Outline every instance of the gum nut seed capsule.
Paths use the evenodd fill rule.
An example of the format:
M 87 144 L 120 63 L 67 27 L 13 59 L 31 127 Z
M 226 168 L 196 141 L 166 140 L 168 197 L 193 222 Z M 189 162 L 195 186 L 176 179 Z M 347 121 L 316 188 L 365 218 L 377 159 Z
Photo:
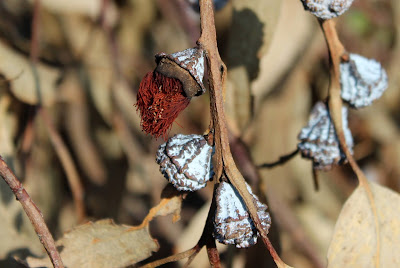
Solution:
M 331 19 L 340 15 L 344 13 L 351 5 L 353 1 L 354 0 L 301 0 L 305 10 L 309 11 L 314 15 L 319 18 L 324 20 Z
M 204 50 L 197 48 L 192 48 L 172 54 L 159 53 L 156 57 L 157 66 L 154 71 L 147 73 L 142 80 L 140 84 L 137 96 L 136 109 L 140 113 L 142 130 L 148 134 L 152 135 L 156 138 L 162 137 L 166 140 L 170 129 L 174 121 L 178 116 L 189 104 L 192 97 L 200 95 L 204 93 L 205 89 L 202 81 L 204 76 Z
M 238 248 L 246 248 L 257 243 L 257 238 L 259 234 L 247 210 L 244 202 L 235 188 L 229 182 L 222 181 L 216 191 L 216 211 L 214 219 L 214 236 L 220 243 L 227 244 L 233 244 Z M 258 211 L 258 215 L 261 221 L 263 227 L 268 233 L 271 223 L 271 219 L 269 214 L 267 211 L 267 205 L 261 203 L 258 199 L 252 192 L 250 187 L 246 184 L 249 191 L 253 197 Z
M 381 64 L 373 59 L 369 59 L 356 54 L 349 54 L 349 61 L 340 63 L 341 79 L 341 83 L 342 89 L 341 93 L 342 99 L 349 103 L 351 107 L 360 108 L 371 105 L 373 101 L 381 97 L 381 96 L 388 86 L 388 78 L 386 72 L 382 67 Z
M 298 137 L 300 141 L 298 147 L 303 157 L 309 158 L 313 160 L 313 165 L 314 169 L 329 170 L 333 164 L 341 164 L 347 161 L 344 153 L 340 148 L 338 139 L 326 104 L 318 101 L 312 110 L 309 120 L 308 125 L 302 129 Z M 353 138 L 347 123 L 348 108 L 344 106 L 342 108 L 342 124 L 347 145 L 350 151 L 352 152 L 353 142 Z
M 160 146 L 157 152 L 156 161 L 160 166 L 160 171 L 171 184 L 179 191 L 195 191 L 205 187 L 207 182 L 213 177 L 212 161 L 213 147 L 209 145 L 203 136 L 194 134 L 190 135 L 177 134 L 169 139 L 168 141 Z
M 156 71 L 157 71 L 169 77 L 177 78 L 182 82 L 184 91 L 189 98 L 203 94 L 206 90 L 203 83 L 205 65 L 204 50 L 197 47 L 191 48 L 171 54 L 161 53 L 157 54 L 156 57 L 157 66 Z

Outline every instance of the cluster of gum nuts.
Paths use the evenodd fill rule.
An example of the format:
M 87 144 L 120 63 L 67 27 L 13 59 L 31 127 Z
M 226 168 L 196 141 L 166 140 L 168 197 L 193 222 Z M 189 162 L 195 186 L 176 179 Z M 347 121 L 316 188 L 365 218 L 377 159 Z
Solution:
M 183 51 L 171 54 L 160 53 L 156 56 L 157 68 L 147 76 L 139 90 L 137 108 L 140 112 L 142 119 L 142 127 L 146 126 L 152 135 L 165 137 L 173 121 L 179 113 L 173 105 L 167 105 L 163 111 L 171 117 L 164 117 L 160 114 L 155 126 L 151 120 L 145 119 L 151 109 L 153 113 L 155 100 L 165 103 L 172 96 L 176 99 L 181 99 L 183 104 L 178 109 L 183 110 L 189 102 L 192 97 L 204 94 L 205 88 L 202 81 L 204 77 L 204 52 L 199 48 L 190 48 Z M 177 134 L 160 146 L 157 152 L 156 162 L 160 165 L 160 171 L 171 184 L 179 191 L 196 191 L 206 186 L 213 176 L 212 158 L 214 149 L 203 135 L 187 135 Z M 213 218 L 214 228 L 213 236 L 220 242 L 226 244 L 232 244 L 239 248 L 244 248 L 255 244 L 259 235 L 242 199 L 236 189 L 226 179 L 222 177 L 215 191 L 216 210 Z M 311 112 L 308 124 L 300 131 L 298 147 L 303 157 L 311 159 L 315 169 L 326 170 L 335 165 L 346 162 L 346 158 L 340 147 L 326 102 L 316 102 Z M 342 91 L 340 95 L 350 108 L 359 108 L 367 106 L 380 97 L 388 86 L 387 75 L 379 62 L 354 54 L 349 54 L 348 60 L 342 62 L 340 66 Z M 305 9 L 320 19 L 325 20 L 336 17 L 344 13 L 351 5 L 354 0 L 301 0 Z M 271 224 L 271 219 L 266 205 L 260 202 L 247 185 L 249 191 L 254 199 L 263 228 L 268 232 Z M 343 105 L 342 112 L 342 123 L 346 142 L 351 152 L 353 145 L 353 139 L 347 121 L 348 107 Z M 167 85 L 178 85 L 173 93 L 169 92 Z M 159 121 L 166 123 L 161 126 Z M 167 107 L 172 110 L 166 111 Z

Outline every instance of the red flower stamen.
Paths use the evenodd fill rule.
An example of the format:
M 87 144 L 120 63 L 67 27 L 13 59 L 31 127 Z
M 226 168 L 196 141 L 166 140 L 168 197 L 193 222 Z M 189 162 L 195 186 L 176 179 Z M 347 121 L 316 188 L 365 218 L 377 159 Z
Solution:
M 167 137 L 167 133 L 170 129 L 174 120 L 176 119 L 180 112 L 186 108 L 190 102 L 190 99 L 185 95 L 182 84 L 178 79 L 167 77 L 155 71 L 147 73 L 140 83 L 139 90 L 137 96 L 137 102 L 135 105 L 140 112 L 142 130 L 156 138 L 162 136 L 165 140 Z

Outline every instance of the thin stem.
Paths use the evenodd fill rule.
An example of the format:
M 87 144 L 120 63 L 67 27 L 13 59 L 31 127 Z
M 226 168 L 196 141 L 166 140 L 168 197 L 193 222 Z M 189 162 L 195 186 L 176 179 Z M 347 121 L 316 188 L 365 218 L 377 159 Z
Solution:
M 288 154 L 281 156 L 277 161 L 270 163 L 265 163 L 258 166 L 258 168 L 271 168 L 275 167 L 279 165 L 283 165 L 284 164 L 290 160 L 295 156 L 298 154 L 299 150 L 300 149 L 296 149 L 296 150 Z
M 315 166 L 312 166 L 312 170 L 313 178 L 314 187 L 315 191 L 318 191 L 319 189 L 319 180 L 318 171 L 313 167 Z
M 207 246 L 206 244 L 207 252 L 208 256 L 211 267 L 218 268 L 222 268 L 221 263 L 218 251 L 216 247 L 215 241 L 213 237 L 211 237 L 208 241 Z
M 44 121 L 50 137 L 50 139 L 57 154 L 66 173 L 67 178 L 72 194 L 77 214 L 78 222 L 83 222 L 86 216 L 84 201 L 84 190 L 76 167 L 67 147 L 64 143 L 60 135 L 56 130 L 48 115 L 46 110 L 44 108 L 40 108 L 39 111 L 41 117 Z
M 348 147 L 345 138 L 342 125 L 342 105 L 340 79 L 340 64 L 342 59 L 348 58 L 348 55 L 340 41 L 337 34 L 334 21 L 330 20 L 325 21 L 321 21 L 321 26 L 328 46 L 331 63 L 330 74 L 329 99 L 329 109 L 341 147 L 345 155 L 357 177 L 361 187 L 365 189 L 374 216 L 374 220 L 377 240 L 376 257 L 376 267 L 379 267 L 380 251 L 380 233 L 379 228 L 378 215 L 373 195 L 367 179 L 355 160 Z
M 198 41 L 199 46 L 205 50 L 208 62 L 209 72 L 210 100 L 210 105 L 212 120 L 211 124 L 214 130 L 214 136 L 215 152 L 214 156 L 215 170 L 215 180 L 220 180 L 223 170 L 232 184 L 236 188 L 243 200 L 256 227 L 263 239 L 264 243 L 268 242 L 267 232 L 263 228 L 257 213 L 257 209 L 254 203 L 253 198 L 247 189 L 244 178 L 239 171 L 236 166 L 230 151 L 225 115 L 224 111 L 222 91 L 225 85 L 224 82 L 226 75 L 226 67 L 220 57 L 216 40 L 216 32 L 214 18 L 213 4 L 211 0 L 200 0 L 201 35 Z M 271 244 L 266 245 L 278 267 L 285 267 L 286 265 L 276 253 Z
M 143 268 L 152 268 L 160 266 L 167 263 L 174 262 L 181 260 L 185 258 L 190 257 L 196 254 L 197 254 L 198 250 L 197 245 L 196 246 L 190 249 L 180 253 L 158 260 L 155 261 L 142 266 L 140 267 Z
M 188 268 L 192 262 L 198 254 L 200 251 L 202 247 L 198 247 L 196 251 L 189 257 L 187 261 L 183 266 L 183 268 Z
M 21 183 L 15 175 L 10 169 L 0 155 L 0 174 L 11 189 L 16 197 L 16 198 L 21 204 L 24 210 L 31 222 L 35 230 L 38 235 L 40 241 L 43 245 L 54 267 L 59 268 L 64 267 L 60 256 L 58 252 L 53 238 L 43 218 L 43 216 L 39 209 L 35 204 L 26 191 Z
M 19 180 L 9 168 L 0 155 L 0 174 L 9 186 L 20 203 L 32 224 L 52 263 L 54 268 L 62 268 L 64 267 L 59 253 L 56 248 L 54 240 L 44 220 L 41 212 L 30 197 Z M 35 65 L 38 59 L 39 52 L 38 37 L 41 1 L 39 0 L 35 0 L 34 3 L 33 15 L 31 29 L 32 37 L 30 47 L 30 59 L 32 63 L 32 69 L 35 79 L 35 85 L 38 92 L 39 101 L 40 103 L 40 96 L 39 92 L 40 84 Z

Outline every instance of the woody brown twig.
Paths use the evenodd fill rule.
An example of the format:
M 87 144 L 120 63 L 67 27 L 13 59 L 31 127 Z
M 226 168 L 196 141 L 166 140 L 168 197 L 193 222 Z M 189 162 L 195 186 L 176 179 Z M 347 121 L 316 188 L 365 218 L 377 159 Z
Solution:
M 340 64 L 343 59 L 348 59 L 348 54 L 339 39 L 336 30 L 334 20 L 326 20 L 324 21 L 320 21 L 321 26 L 328 46 L 331 66 L 330 67 L 329 103 L 329 109 L 340 144 L 341 148 L 345 154 L 347 159 L 358 179 L 360 185 L 365 191 L 374 215 L 374 221 L 377 241 L 376 254 L 376 267 L 379 267 L 380 249 L 380 233 L 379 228 L 378 215 L 373 195 L 367 179 L 355 160 L 348 147 L 345 138 L 342 125 L 342 101 L 341 96 L 340 73 Z
M 267 236 L 267 232 L 262 227 L 253 198 L 246 187 L 245 180 L 237 168 L 232 157 L 230 150 L 224 109 L 222 92 L 224 88 L 224 82 L 226 75 L 226 66 L 222 61 L 219 54 L 216 38 L 216 31 L 215 27 L 213 5 L 211 0 L 200 0 L 201 35 L 198 41 L 198 45 L 205 50 L 208 64 L 209 76 L 210 100 L 210 105 L 212 121 L 210 129 L 214 131 L 214 138 L 215 152 L 213 160 L 214 163 L 215 181 L 219 180 L 224 172 L 231 183 L 239 193 L 242 198 L 257 229 L 261 235 L 263 241 L 278 267 L 288 267 L 280 258 L 273 247 Z
M 211 239 L 208 239 L 207 246 L 206 244 L 208 259 L 209 257 L 210 266 L 214 268 L 219 268 L 223 267 L 221 265 L 219 254 L 217 249 L 216 246 L 215 240 L 211 237 Z
M 21 204 L 24 210 L 31 222 L 35 230 L 38 235 L 40 241 L 43 245 L 54 267 L 59 268 L 64 267 L 60 256 L 56 248 L 54 240 L 43 218 L 42 214 L 22 185 L 13 172 L 9 168 L 5 162 L 0 155 L 0 175 L 10 187 L 17 199 Z
M 219 183 L 220 178 L 224 175 L 238 191 L 248 210 L 249 214 L 262 238 L 263 241 L 278 267 L 288 267 L 280 258 L 268 238 L 267 231 L 263 229 L 253 198 L 247 189 L 245 181 L 235 164 L 229 147 L 228 132 L 224 112 L 222 92 L 225 85 L 224 80 L 226 76 L 226 66 L 222 61 L 219 54 L 216 39 L 216 31 L 215 27 L 213 5 L 211 0 L 200 0 L 201 35 L 197 42 L 199 47 L 205 51 L 209 73 L 210 103 L 211 117 L 209 138 L 215 147 L 215 152 L 213 158 L 214 174 L 214 182 Z M 215 195 L 213 200 L 202 235 L 196 246 L 189 250 L 149 264 L 143 267 L 154 267 L 169 262 L 176 261 L 186 257 L 190 257 L 184 267 L 188 266 L 203 246 L 207 245 L 207 251 L 211 265 L 215 267 L 220 267 L 220 262 L 218 252 L 215 246 L 215 240 L 212 235 L 212 220 L 215 213 Z

